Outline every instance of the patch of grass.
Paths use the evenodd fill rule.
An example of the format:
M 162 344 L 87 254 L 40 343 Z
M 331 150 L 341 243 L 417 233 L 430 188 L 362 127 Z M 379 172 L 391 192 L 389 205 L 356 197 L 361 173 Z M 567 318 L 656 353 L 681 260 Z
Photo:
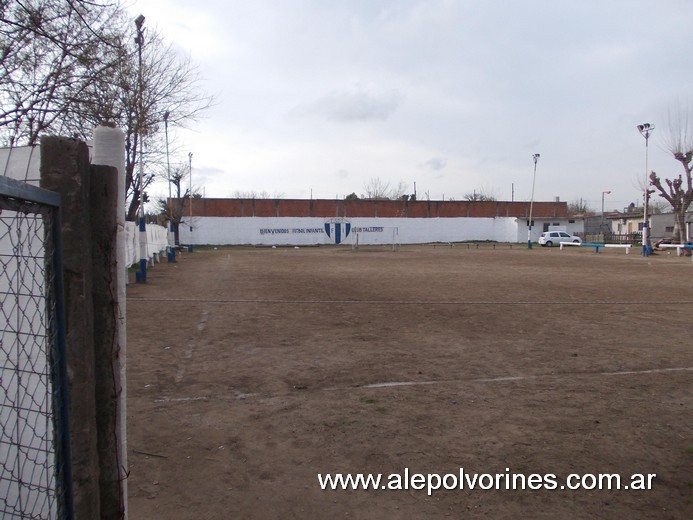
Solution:
M 366 397 L 362 397 L 360 401 L 366 404 L 373 405 L 380 403 L 379 402 L 377 398 L 370 396 Z M 385 407 L 381 405 L 379 406 L 374 407 L 374 410 L 379 413 L 384 413 L 387 411 Z

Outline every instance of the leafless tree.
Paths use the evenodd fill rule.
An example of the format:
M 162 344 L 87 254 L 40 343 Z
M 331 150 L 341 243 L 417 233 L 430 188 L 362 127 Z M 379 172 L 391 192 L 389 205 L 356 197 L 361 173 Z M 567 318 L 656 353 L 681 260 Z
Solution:
M 138 47 L 134 22 L 116 0 L 32 0 L 12 1 L 0 0 L 0 139 L 8 146 L 36 144 L 41 134 L 47 132 L 89 139 L 94 126 L 105 123 L 124 129 L 126 136 L 126 194 L 128 201 L 127 218 L 134 221 L 138 211 L 141 195 L 155 177 L 154 172 L 164 159 L 163 120 L 167 112 L 169 125 L 182 127 L 198 118 L 214 101 L 200 87 L 200 75 L 188 56 L 182 57 L 154 31 L 145 31 L 142 41 L 142 82 L 139 81 Z M 139 159 L 139 150 L 143 150 L 142 159 L 143 170 L 142 183 L 136 171 Z
M 650 183 L 655 189 L 658 195 L 667 201 L 672 209 L 675 221 L 674 235 L 680 243 L 684 243 L 686 238 L 685 233 L 685 215 L 693 200 L 692 164 L 693 160 L 693 135 L 690 118 L 690 109 L 680 109 L 673 112 L 670 110 L 668 120 L 668 127 L 665 136 L 665 141 L 667 149 L 680 164 L 684 173 L 670 179 L 661 179 L 654 171 L 649 174 Z
M 133 42 L 127 53 L 128 59 L 121 61 L 115 69 L 110 83 L 92 86 L 91 95 L 95 101 L 77 124 L 78 128 L 90 128 L 104 121 L 111 121 L 125 130 L 126 166 L 126 194 L 128 202 L 127 220 L 135 220 L 139 207 L 140 196 L 154 179 L 156 170 L 165 162 L 164 115 L 168 113 L 168 127 L 183 127 L 198 119 L 213 102 L 213 98 L 200 88 L 201 79 L 197 68 L 188 57 L 182 57 L 154 31 L 144 33 L 142 55 L 142 99 L 141 108 L 139 101 L 140 90 L 134 32 L 131 31 L 128 40 Z M 140 148 L 142 152 L 142 167 L 144 171 L 141 187 L 139 173 Z
M 364 186 L 364 198 L 369 199 L 373 199 L 388 200 L 390 197 L 390 187 L 389 182 L 383 180 L 378 177 L 372 177 Z
M 407 195 L 407 190 L 406 185 L 404 181 L 400 181 L 397 186 L 392 188 L 389 193 L 389 198 L 393 200 L 403 199 Z
M 591 214 L 594 212 L 589 207 L 587 203 L 584 199 L 580 198 L 568 203 L 567 208 L 569 215 L 584 215 Z
M 670 205 L 667 201 L 662 199 L 663 200 L 650 200 L 649 205 L 649 209 L 648 213 L 652 215 L 657 214 L 661 214 L 666 212 L 670 209 Z
M 232 197 L 242 199 L 278 199 L 283 197 L 283 194 L 280 192 L 276 192 L 271 194 L 265 190 L 258 192 L 254 190 L 250 190 L 246 191 L 237 190 L 233 192 Z
M 391 187 L 389 182 L 385 181 L 378 177 L 372 177 L 364 186 L 364 193 L 361 198 L 375 200 L 398 200 L 409 199 L 409 195 L 407 193 L 406 184 L 404 181 L 400 181 L 395 187 Z
M 182 185 L 184 180 L 188 175 L 188 167 L 178 166 L 170 173 L 170 177 L 166 178 L 171 182 L 172 190 L 172 198 L 168 200 L 159 198 L 157 201 L 158 209 L 172 224 L 176 246 L 179 244 L 179 225 L 182 220 L 185 201 L 189 196 L 189 192 L 187 189 L 182 193 Z
M 0 3 L 0 139 L 8 146 L 36 144 L 41 133 L 48 131 L 62 133 L 64 120 L 82 109 L 86 89 L 102 75 L 107 74 L 119 58 L 120 40 L 117 24 L 121 12 L 117 3 L 98 0 L 36 0 L 4 1 Z
M 481 190 L 475 190 L 471 193 L 464 194 L 464 199 L 468 201 L 496 201 L 497 197 L 492 193 L 484 188 L 479 189 Z

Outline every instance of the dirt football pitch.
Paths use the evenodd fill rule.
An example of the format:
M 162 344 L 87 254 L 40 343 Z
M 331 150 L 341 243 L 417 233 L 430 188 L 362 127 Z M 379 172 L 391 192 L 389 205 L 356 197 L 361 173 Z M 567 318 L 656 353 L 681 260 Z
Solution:
M 127 332 L 129 511 L 132 519 L 223 519 L 614 518 L 691 519 L 693 510 L 693 261 L 671 253 L 642 257 L 638 251 L 536 248 L 461 244 L 454 247 L 425 245 L 391 248 L 202 248 L 179 255 L 177 264 L 160 263 L 148 272 L 148 283 L 128 285 Z M 318 474 L 382 474 L 381 486 L 400 489 L 321 490 Z M 622 490 L 597 489 L 600 474 L 620 475 Z M 652 475 L 650 489 L 623 489 L 635 474 Z M 579 475 L 586 488 L 571 490 L 565 484 L 569 475 Z M 446 477 L 431 494 L 415 474 L 433 484 Z M 525 490 L 508 488 L 524 479 Z

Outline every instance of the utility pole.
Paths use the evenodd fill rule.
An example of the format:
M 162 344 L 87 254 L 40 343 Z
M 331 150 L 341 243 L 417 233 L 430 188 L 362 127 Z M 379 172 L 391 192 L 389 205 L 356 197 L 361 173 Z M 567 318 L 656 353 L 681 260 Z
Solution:
M 529 217 L 528 226 L 528 249 L 532 249 L 532 242 L 531 238 L 532 226 L 532 218 L 534 195 L 535 190 L 536 172 L 538 159 L 540 158 L 540 154 L 536 153 L 537 154 L 533 154 L 534 168 L 531 196 L 530 203 Z
M 647 123 L 636 126 L 645 139 L 646 146 L 645 161 L 645 173 L 644 196 L 643 221 L 642 238 L 642 256 L 650 256 L 652 249 L 650 243 L 648 209 L 650 192 L 648 188 L 649 182 L 648 165 L 649 145 L 649 138 L 652 132 L 655 128 L 654 124 Z
M 138 157 L 139 169 L 138 179 L 139 183 L 139 248 L 140 252 L 139 271 L 136 275 L 136 283 L 146 283 L 147 279 L 147 247 L 144 202 L 144 182 L 143 149 L 143 120 L 144 116 L 143 99 L 143 82 L 142 59 L 142 50 L 144 42 L 144 30 L 143 25 L 145 20 L 144 16 L 140 14 L 135 20 L 137 34 L 135 41 L 138 47 L 138 98 L 137 121 L 137 132 L 139 143 L 139 153 Z

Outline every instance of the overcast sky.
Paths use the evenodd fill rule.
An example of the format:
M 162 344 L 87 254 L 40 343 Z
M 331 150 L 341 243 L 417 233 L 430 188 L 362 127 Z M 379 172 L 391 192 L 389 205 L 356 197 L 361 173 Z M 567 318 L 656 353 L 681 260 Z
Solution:
M 631 202 L 641 203 L 645 166 L 645 142 L 635 125 L 647 122 L 658 125 L 650 141 L 649 166 L 663 176 L 679 175 L 680 166 L 664 149 L 668 110 L 684 110 L 692 100 L 693 0 L 196 0 L 133 0 L 132 15 L 145 14 L 148 27 L 156 27 L 199 66 L 205 88 L 217 97 L 217 105 L 190 131 L 177 131 L 178 154 L 170 161 L 187 163 L 187 152 L 193 152 L 193 184 L 204 187 L 206 197 L 230 197 L 236 192 L 265 192 L 291 198 L 340 198 L 354 192 L 361 195 L 372 177 L 396 186 L 403 181 L 411 194 L 416 184 L 418 199 L 463 199 L 465 194 L 481 190 L 503 199 L 530 200 L 535 153 L 542 154 L 537 164 L 535 200 L 586 200 L 593 209 L 600 211 L 602 192 L 608 190 L 606 209 L 622 209 Z

